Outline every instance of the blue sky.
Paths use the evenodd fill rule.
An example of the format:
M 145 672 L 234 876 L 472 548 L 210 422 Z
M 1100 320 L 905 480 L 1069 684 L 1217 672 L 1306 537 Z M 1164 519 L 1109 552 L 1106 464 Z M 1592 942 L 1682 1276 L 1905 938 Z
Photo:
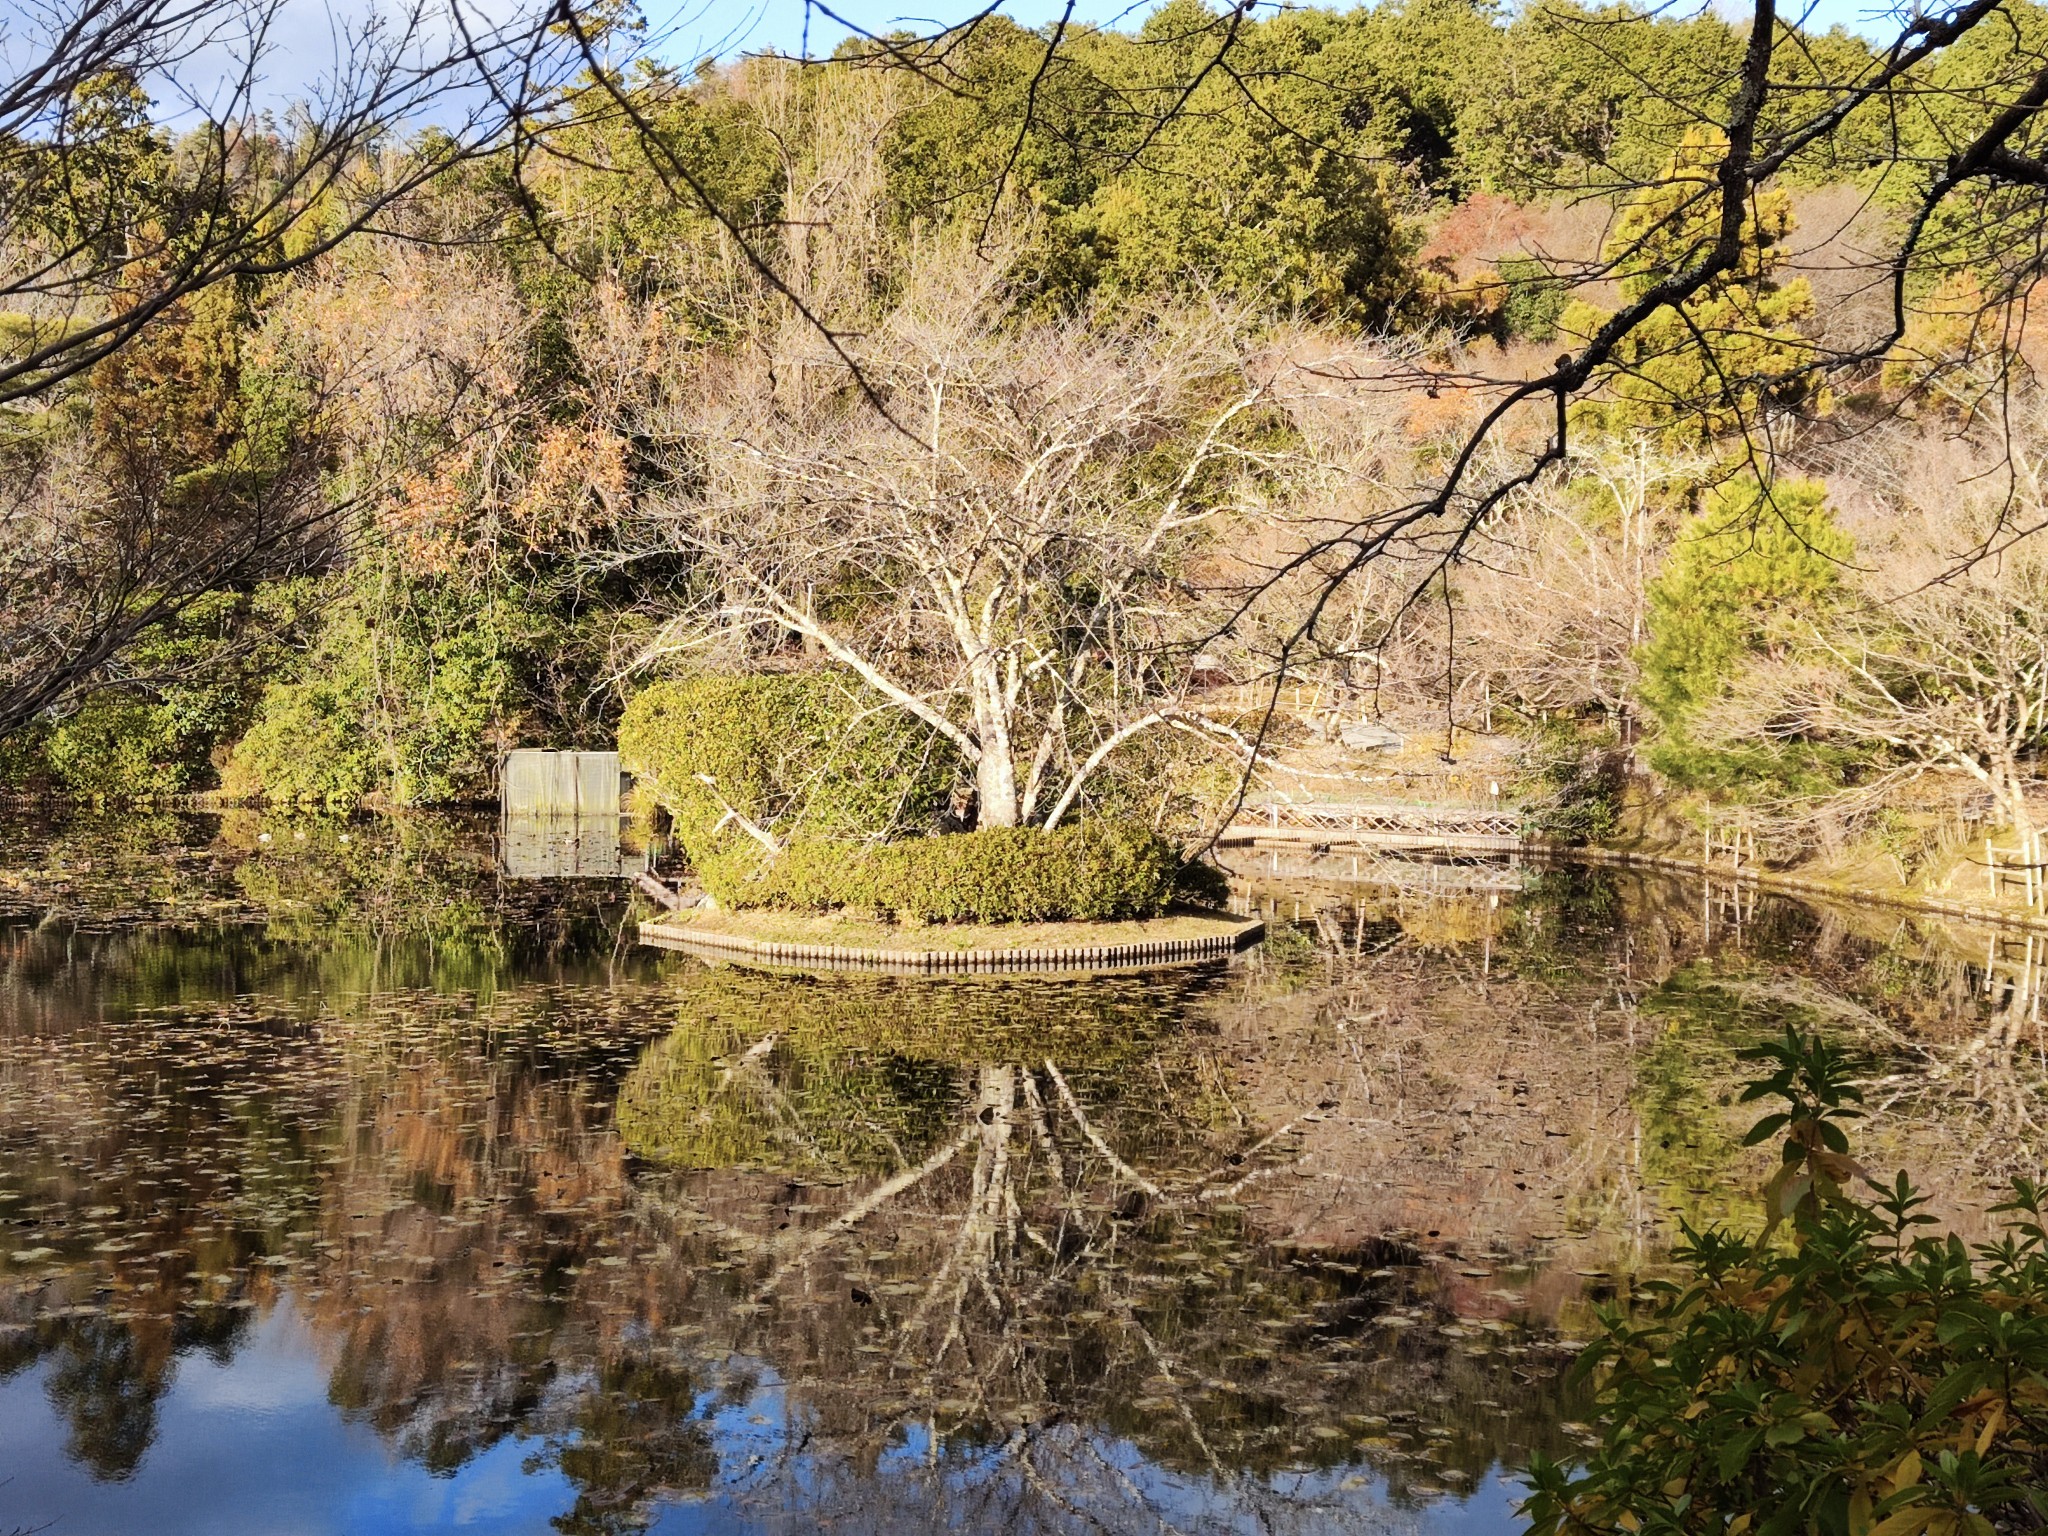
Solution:
M 807 44 L 813 54 L 826 54 L 848 34 L 845 26 L 806 6 L 805 0 L 643 0 L 659 55 L 685 67 L 704 57 L 732 58 L 744 52 L 772 49 L 793 55 Z M 368 14 L 401 12 L 409 0 L 283 0 L 270 34 L 259 95 L 266 106 L 315 93 L 353 51 L 348 35 Z M 877 33 L 900 27 L 921 30 L 959 21 L 980 11 L 988 0 L 826 0 L 833 10 L 861 29 Z M 1877 0 L 1814 0 L 1813 22 L 1822 27 L 1838 23 L 1874 35 L 1892 35 L 1899 24 L 1896 13 Z M 1135 26 L 1160 0 L 1075 0 L 1075 19 L 1100 26 Z M 220 98 L 231 69 L 208 67 L 216 56 L 239 57 L 239 49 L 218 47 L 203 51 L 180 75 L 202 100 Z M 1059 17 L 1065 0 L 1004 0 L 1003 11 L 1026 26 L 1044 25 Z M 485 19 L 525 9 L 533 0 L 462 0 L 470 17 Z M 28 33 L 13 37 L 0 30 L 0 74 L 18 69 Z M 1675 14 L 1709 3 L 1731 15 L 1747 15 L 1748 0 L 1669 0 Z M 182 121 L 192 109 L 175 91 L 158 89 L 159 112 L 167 121 Z M 1274 0 L 1261 0 L 1260 11 L 1270 13 Z M 1343 6 L 1355 0 L 1320 0 Z
M 668 0 L 649 0 L 649 16 L 668 33 L 670 44 L 664 51 L 677 58 L 772 48 L 787 53 L 798 52 L 805 39 L 806 11 L 804 0 Z M 973 15 L 985 0 L 830 0 L 831 9 L 868 31 L 880 32 L 898 25 L 921 29 Z M 1816 0 L 1812 23 L 1823 28 L 1836 24 L 1875 34 L 1885 34 L 1897 26 L 1895 9 L 1872 0 Z M 1075 17 L 1098 25 L 1135 24 L 1157 0 L 1076 0 Z M 1024 25 L 1041 25 L 1059 16 L 1064 0 L 1010 0 L 1003 10 Z M 844 28 L 814 11 L 809 15 L 809 44 L 814 53 L 826 52 L 847 34 Z M 1715 7 L 1730 15 L 1748 15 L 1747 6 L 1723 4 Z
M 772 49 L 794 55 L 804 44 L 806 21 L 805 0 L 666 0 L 645 0 L 650 20 L 673 39 L 670 50 L 676 57 Z M 922 31 L 975 14 L 987 4 L 953 0 L 826 0 L 831 9 L 866 31 L 879 32 L 902 26 Z M 1133 24 L 1155 5 L 1155 0 L 1077 0 L 1075 18 L 1099 25 Z M 1003 11 L 1024 25 L 1041 25 L 1059 17 L 1064 0 L 1008 0 Z M 847 29 L 813 10 L 808 16 L 811 52 L 824 54 L 847 35 Z

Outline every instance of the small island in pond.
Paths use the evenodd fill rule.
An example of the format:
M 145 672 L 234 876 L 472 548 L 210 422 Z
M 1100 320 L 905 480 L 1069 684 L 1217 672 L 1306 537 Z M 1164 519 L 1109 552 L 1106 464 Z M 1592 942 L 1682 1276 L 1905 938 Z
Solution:
M 985 824 L 980 793 L 964 785 L 959 763 L 912 718 L 874 706 L 827 673 L 702 675 L 646 690 L 629 709 L 621 731 L 622 753 L 671 824 L 675 849 L 690 872 L 677 910 L 640 928 L 645 941 L 775 963 L 881 965 L 925 969 L 1067 968 L 1166 963 L 1224 956 L 1259 937 L 1261 925 L 1218 910 L 1228 898 L 1223 875 L 1106 797 L 1063 819 L 1049 814 L 1037 825 Z

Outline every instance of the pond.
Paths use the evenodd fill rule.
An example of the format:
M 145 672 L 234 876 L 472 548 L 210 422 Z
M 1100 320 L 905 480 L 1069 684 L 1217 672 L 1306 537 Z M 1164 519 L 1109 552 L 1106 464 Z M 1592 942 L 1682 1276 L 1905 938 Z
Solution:
M 1226 964 L 1107 977 L 922 978 L 772 974 L 638 948 L 619 881 L 508 879 L 490 826 L 453 817 L 295 823 L 251 815 L 27 818 L 0 820 L 0 1533 L 862 1531 L 1509 1532 L 1528 1459 L 1568 1456 L 1593 1433 L 1570 1367 L 1601 1306 L 1659 1265 L 1680 1219 L 1745 1221 L 1765 1155 L 1741 1150 L 1740 1049 L 1794 1021 L 1866 1053 L 1865 1159 L 1910 1169 L 1967 1230 L 2013 1172 L 2038 1170 L 2048 1089 L 2036 989 L 2048 944 L 1691 882 L 1602 871 L 1242 855 L 1235 901 L 1272 919 L 1271 942 Z

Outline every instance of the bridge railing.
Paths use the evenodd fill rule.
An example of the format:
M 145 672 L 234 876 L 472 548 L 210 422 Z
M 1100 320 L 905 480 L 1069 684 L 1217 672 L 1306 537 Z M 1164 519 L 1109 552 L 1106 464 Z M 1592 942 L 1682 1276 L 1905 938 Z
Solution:
M 1520 838 L 1523 820 L 1518 808 L 1495 806 L 1460 807 L 1393 802 L 1279 801 L 1247 802 L 1239 824 L 1255 826 L 1262 822 L 1274 829 L 1325 830 L 1339 832 L 1426 835 L 1433 834 Z

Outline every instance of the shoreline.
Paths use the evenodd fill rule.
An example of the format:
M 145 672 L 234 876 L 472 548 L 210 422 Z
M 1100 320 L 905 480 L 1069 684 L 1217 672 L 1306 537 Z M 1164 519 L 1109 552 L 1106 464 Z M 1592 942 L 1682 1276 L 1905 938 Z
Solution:
M 1724 868 L 1691 857 L 1593 845 L 1568 845 L 1532 838 L 1521 840 L 1516 851 L 1525 856 L 1559 862 L 1654 869 L 1838 901 L 1961 919 L 1974 923 L 2034 932 L 2048 932 L 2048 914 L 1828 881 L 1756 867 Z M 1386 849 L 1393 852 L 1438 849 L 1448 852 L 1497 851 L 1470 849 L 1443 837 L 1393 839 L 1291 836 L 1248 835 L 1230 837 L 1229 846 L 1332 853 L 1344 848 Z M 1262 829 L 1246 828 L 1241 831 L 1252 835 Z
M 1564 845 L 1536 838 L 1521 840 L 1515 849 L 1465 847 L 1459 840 L 1439 834 L 1376 838 L 1312 833 L 1305 829 L 1278 829 L 1242 824 L 1227 830 L 1219 845 L 1327 853 L 1346 848 L 1384 848 L 1390 851 L 1507 852 L 1564 862 L 1652 869 L 1749 884 L 1786 893 L 1946 917 L 2021 931 L 2048 933 L 2048 914 L 1826 880 L 1751 865 L 1729 870 L 1687 855 L 1596 845 Z M 206 791 L 137 804 L 96 803 L 88 799 L 0 792 L 0 810 L 62 812 L 95 816 L 154 813 L 221 815 L 271 812 L 284 821 L 308 818 L 340 823 L 384 817 L 497 814 L 493 801 L 429 807 L 358 806 L 346 811 L 210 800 Z M 945 951 L 895 951 L 889 953 L 925 954 Z
M 1623 867 L 1636 866 L 1690 873 L 1713 879 L 1754 884 L 1760 888 L 1965 919 L 1975 923 L 2048 933 L 2048 916 L 2012 908 L 1992 907 L 1930 896 L 1850 886 L 1767 869 L 1719 869 L 1698 859 L 1589 846 L 1545 851 L 1552 856 Z

